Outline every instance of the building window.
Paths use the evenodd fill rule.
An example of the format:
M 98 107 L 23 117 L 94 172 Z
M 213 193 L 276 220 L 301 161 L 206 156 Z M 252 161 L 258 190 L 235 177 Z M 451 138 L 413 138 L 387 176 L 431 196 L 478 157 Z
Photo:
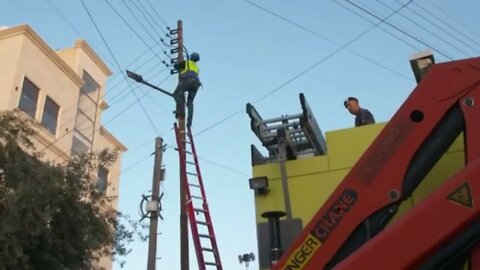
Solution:
M 79 154 L 85 153 L 92 147 L 95 124 L 98 102 L 98 91 L 100 87 L 98 83 L 85 71 L 84 71 L 82 76 L 84 83 L 80 90 L 79 96 L 79 100 L 75 125 L 75 131 L 73 139 L 72 149 L 74 153 Z
M 47 96 L 45 101 L 42 119 L 41 124 L 52 133 L 56 135 L 57 123 L 58 123 L 59 107 L 51 98 Z
M 73 154 L 75 154 L 80 155 L 85 153 L 88 152 L 91 146 L 91 142 L 87 139 L 82 136 L 79 132 L 75 130 L 73 136 L 72 146 L 72 150 Z
M 19 108 L 25 112 L 30 116 L 33 118 L 35 118 L 36 111 L 37 107 L 37 103 L 39 94 L 39 88 L 34 85 L 31 81 L 26 78 L 24 78 L 21 95 L 19 103 Z
M 105 167 L 101 166 L 99 166 L 98 171 L 98 177 L 96 185 L 97 190 L 102 193 L 105 194 L 108 186 L 108 180 L 109 172 Z
M 84 71 L 82 76 L 84 81 L 84 83 L 81 89 L 84 93 L 91 95 L 92 95 L 92 99 L 95 99 L 96 97 L 96 91 L 99 87 L 98 83 L 94 80 L 88 72 Z

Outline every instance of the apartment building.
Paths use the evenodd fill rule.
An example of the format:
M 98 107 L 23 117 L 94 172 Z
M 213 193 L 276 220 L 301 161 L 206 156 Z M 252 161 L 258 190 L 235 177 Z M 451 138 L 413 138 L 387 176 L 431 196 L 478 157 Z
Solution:
M 52 160 L 59 162 L 69 160 L 73 155 L 83 153 L 90 150 L 97 151 L 105 148 L 116 149 L 119 153 L 119 158 L 107 168 L 99 167 L 97 187 L 108 196 L 115 198 L 112 202 L 112 206 L 117 208 L 118 200 L 121 154 L 127 150 L 125 146 L 110 133 L 106 128 L 101 125 L 101 118 L 102 112 L 109 107 L 103 99 L 105 92 L 107 79 L 112 73 L 108 67 L 87 43 L 83 40 L 76 41 L 73 47 L 54 51 L 27 25 L 20 26 L 0 28 L 0 110 L 11 110 L 17 108 L 27 117 L 33 118 L 38 124 L 37 129 L 38 133 L 33 139 L 37 150 L 43 150 L 45 159 Z M 111 257 L 101 258 L 100 266 L 106 269 L 112 269 L 112 262 Z

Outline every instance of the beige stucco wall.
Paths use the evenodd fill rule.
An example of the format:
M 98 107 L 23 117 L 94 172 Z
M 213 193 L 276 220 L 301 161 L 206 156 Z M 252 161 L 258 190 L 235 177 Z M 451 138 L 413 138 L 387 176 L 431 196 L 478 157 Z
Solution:
M 9 107 L 11 96 L 14 90 L 14 84 L 15 72 L 16 72 L 19 59 L 20 52 L 21 50 L 19 45 L 22 41 L 22 37 L 17 36 L 6 39 L 0 38 L 0 60 L 1 58 L 0 67 L 0 97 L 0 108 L 5 108 Z
M 47 95 L 60 106 L 56 135 L 39 125 L 36 127 L 38 134 L 33 140 L 38 150 L 44 150 L 44 159 L 60 162 L 68 160 L 71 156 L 73 133 L 76 118 L 80 89 L 83 82 L 82 78 L 83 70 L 87 71 L 100 86 L 99 96 L 103 97 L 108 77 L 112 73 L 86 42 L 81 40 L 75 42 L 72 48 L 54 51 L 28 26 L 23 25 L 0 31 L 0 110 L 11 110 L 17 108 L 20 100 L 22 86 L 25 76 L 40 89 L 35 119 L 39 124 L 43 114 L 43 107 Z M 109 167 L 109 181 L 106 195 L 112 198 L 112 206 L 117 209 L 121 163 L 121 155 L 126 149 L 114 136 L 101 126 L 101 113 L 100 104 L 104 100 L 100 99 L 96 111 L 95 132 L 92 150 L 97 151 L 107 148 L 118 150 L 120 155 L 116 161 Z M 100 266 L 108 270 L 112 268 L 111 257 L 105 257 L 100 260 Z M 30 117 L 25 113 L 25 117 Z

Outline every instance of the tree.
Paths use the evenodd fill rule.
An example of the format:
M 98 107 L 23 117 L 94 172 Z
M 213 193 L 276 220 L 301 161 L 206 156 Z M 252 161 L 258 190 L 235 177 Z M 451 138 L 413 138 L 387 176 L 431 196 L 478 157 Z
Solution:
M 95 154 L 92 153 L 76 157 L 63 164 L 58 164 L 42 161 L 41 154 L 35 149 L 31 139 L 35 132 L 32 126 L 37 124 L 16 112 L 8 112 L 0 114 L 0 269 L 94 269 L 94 261 L 104 254 L 126 255 L 129 251 L 125 245 L 132 240 L 133 232 L 117 222 L 118 213 L 109 206 L 109 199 L 95 188 L 97 165 L 106 166 L 116 159 L 116 153 L 105 150 Z

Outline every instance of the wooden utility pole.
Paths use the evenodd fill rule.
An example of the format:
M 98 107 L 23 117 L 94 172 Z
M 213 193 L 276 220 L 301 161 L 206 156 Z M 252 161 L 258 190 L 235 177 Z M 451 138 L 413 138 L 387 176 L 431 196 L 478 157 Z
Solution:
M 180 168 L 180 246 L 181 252 L 180 260 L 181 270 L 189 270 L 189 255 L 188 222 L 186 210 L 186 196 L 185 191 L 187 187 L 185 185 L 187 180 L 185 179 Z M 178 123 L 179 130 L 181 138 L 182 148 L 180 149 L 186 150 L 186 142 L 185 113 L 185 97 L 184 93 L 181 93 L 181 98 L 178 102 L 181 104 L 177 104 L 177 110 L 176 114 Z M 184 60 L 183 57 L 183 24 L 181 20 L 177 20 L 177 24 L 178 52 L 178 61 L 179 63 Z M 184 155 L 181 160 L 186 160 L 186 151 L 180 151 L 180 155 Z M 180 71 L 179 73 L 179 80 L 180 78 Z
M 157 233 L 159 212 L 159 203 L 160 185 L 162 174 L 162 166 L 163 144 L 163 140 L 161 137 L 157 137 L 155 141 L 155 156 L 153 177 L 152 184 L 152 196 L 151 200 L 147 203 L 147 211 L 150 212 L 149 244 L 147 270 L 155 270 L 156 266 Z

